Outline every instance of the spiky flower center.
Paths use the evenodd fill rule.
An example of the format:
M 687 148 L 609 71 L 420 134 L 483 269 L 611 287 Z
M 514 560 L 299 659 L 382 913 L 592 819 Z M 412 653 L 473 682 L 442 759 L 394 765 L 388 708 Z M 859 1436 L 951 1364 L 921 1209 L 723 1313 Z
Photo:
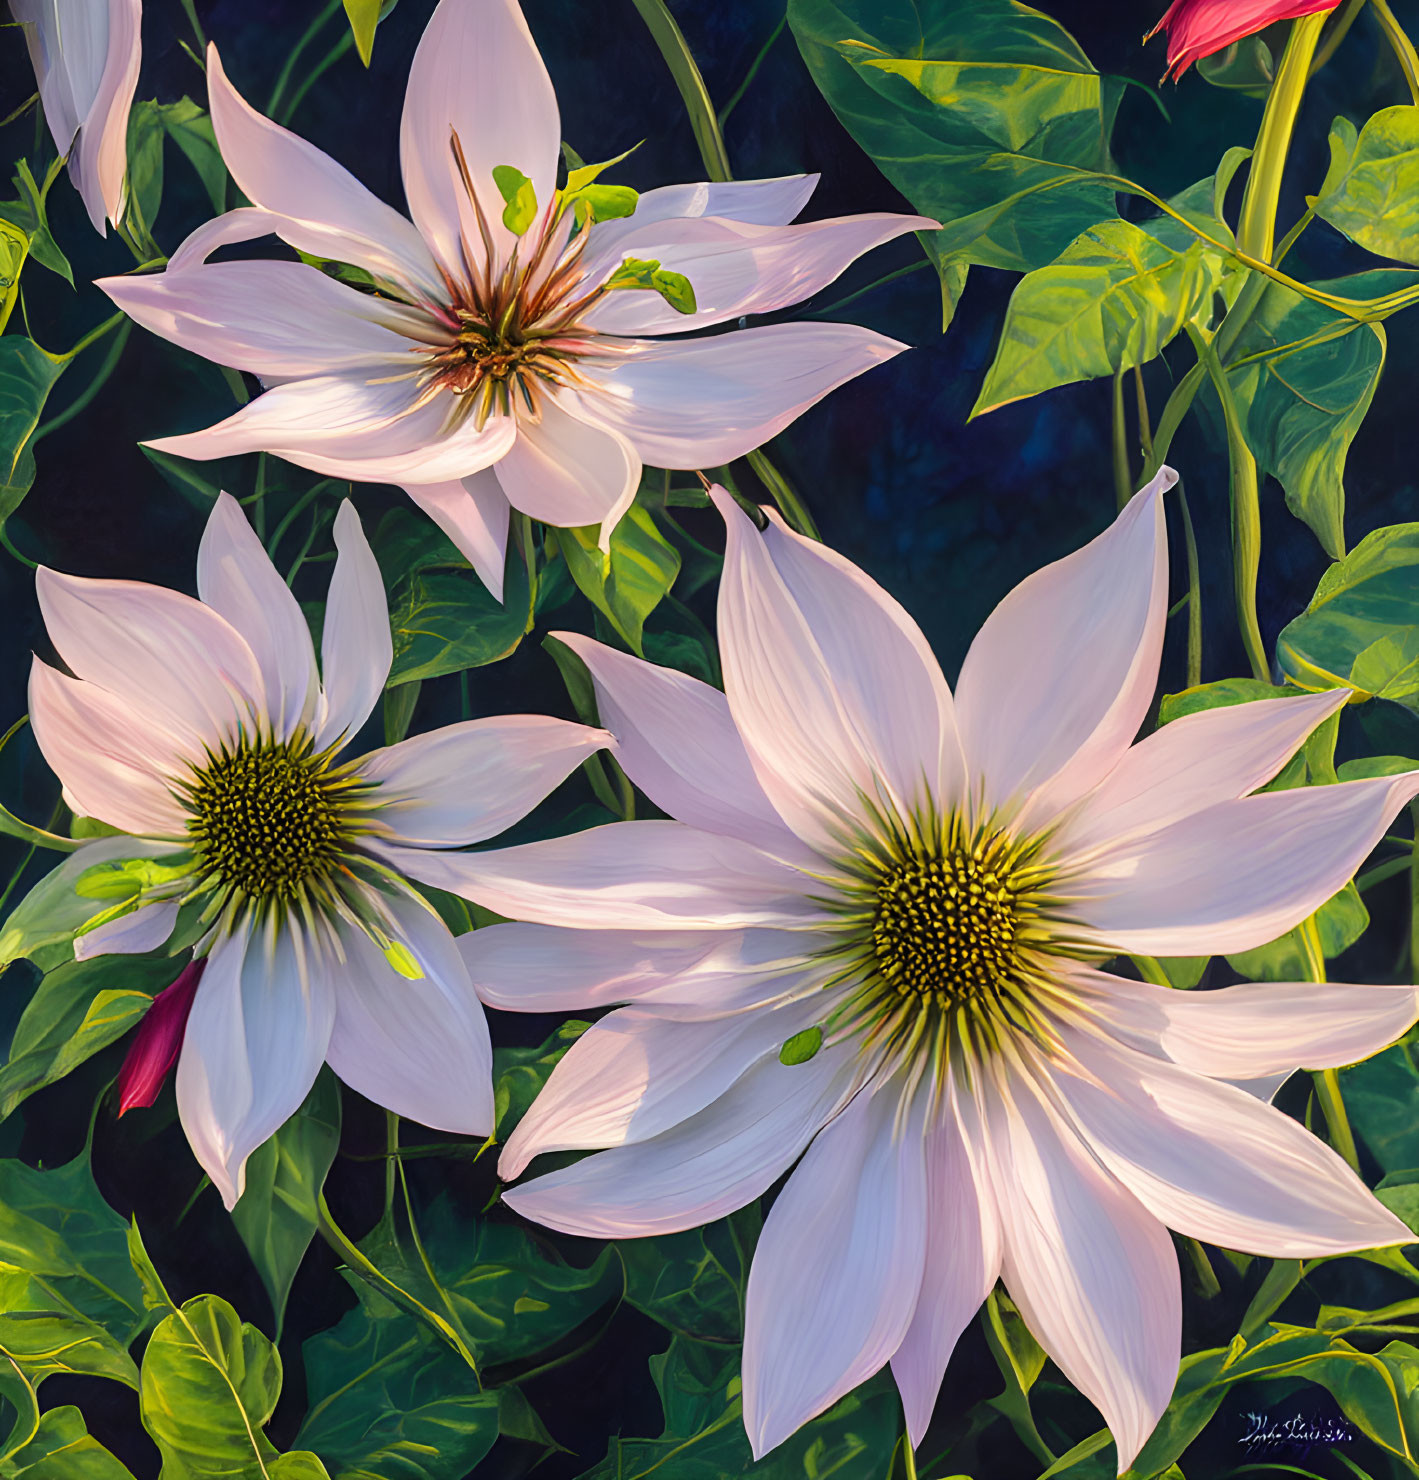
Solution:
M 333 768 L 330 752 L 316 753 L 308 737 L 298 736 L 290 741 L 241 739 L 234 747 L 209 756 L 207 765 L 195 771 L 187 787 L 188 826 L 203 881 L 254 902 L 288 905 L 313 891 L 322 892 L 355 834 L 360 786 L 344 768 Z

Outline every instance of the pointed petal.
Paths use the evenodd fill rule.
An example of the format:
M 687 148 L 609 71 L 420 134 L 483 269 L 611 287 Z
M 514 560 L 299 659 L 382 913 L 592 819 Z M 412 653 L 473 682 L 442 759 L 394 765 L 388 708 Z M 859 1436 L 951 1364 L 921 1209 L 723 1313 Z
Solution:
M 723 693 L 686 674 L 624 654 L 579 633 L 557 632 L 552 635 L 572 649 L 586 664 L 594 680 L 600 717 L 616 738 L 616 759 L 630 778 L 663 812 L 694 827 L 741 839 L 778 854 L 798 852 L 798 845 L 759 784 Z
M 129 116 L 138 80 L 141 57 L 140 25 L 142 0 L 108 0 L 104 6 L 83 6 L 90 14 L 104 13 L 107 31 L 104 64 L 99 84 L 80 126 L 77 148 L 70 158 L 70 171 L 95 229 L 106 235 L 105 217 L 117 224 L 123 217 L 126 192 L 127 144 Z
M 971 781 L 983 783 L 985 808 L 1009 808 L 1039 789 L 1028 810 L 1031 823 L 1042 823 L 1104 778 L 1129 748 L 1145 715 L 1156 685 L 1167 600 L 1167 550 L 1162 495 L 1177 479 L 1166 467 L 1095 541 L 1028 577 L 999 604 L 970 646 L 957 685 L 957 716 Z
M 421 406 L 416 405 L 417 388 L 411 377 L 392 382 L 353 372 L 278 383 L 226 419 L 204 430 L 149 441 L 146 445 L 172 454 L 202 460 L 264 450 L 324 475 L 368 482 L 434 483 L 467 476 L 492 464 L 510 448 L 517 429 L 510 417 L 492 417 L 480 432 L 471 417 L 451 425 L 447 398 L 439 397 Z
M 825 1012 L 821 1000 L 808 1000 L 712 1020 L 684 1020 L 665 1017 L 652 1007 L 625 1007 L 594 1023 L 565 1054 L 509 1139 L 498 1163 L 502 1180 L 516 1179 L 534 1157 L 548 1151 L 591 1149 L 644 1142 L 687 1120 L 727 1092 L 755 1063 L 773 1053 Z
M 551 717 L 504 715 L 459 723 L 404 740 L 361 760 L 362 777 L 379 784 L 380 819 L 398 843 L 429 848 L 460 846 L 493 837 L 526 815 L 590 755 L 612 742 L 607 732 Z
M 922 1111 L 902 1107 L 895 1084 L 876 1092 L 862 1091 L 815 1139 L 773 1205 L 756 1248 L 747 1287 L 743 1365 L 744 1423 L 757 1459 L 882 1367 L 899 1347 L 911 1323 L 921 1289 L 926 1249 L 928 1206 Z
M 835 388 L 901 352 L 908 346 L 857 326 L 826 323 L 791 323 L 762 326 L 680 341 L 626 341 L 624 357 L 588 369 L 596 384 L 594 401 L 597 418 L 626 435 L 646 464 L 671 469 L 708 468 L 726 463 L 765 443 Z
M 322 151 L 253 110 L 228 81 L 215 47 L 209 44 L 206 69 L 212 121 L 223 158 L 236 183 L 251 202 L 282 218 L 277 230 L 290 245 L 320 257 L 362 267 L 377 278 L 415 290 L 432 301 L 443 301 L 445 290 L 437 268 L 416 228 Z
M 471 565 L 495 599 L 502 602 L 510 506 L 495 472 L 490 468 L 464 478 L 441 483 L 405 485 L 405 492 L 445 533 Z
M 178 902 L 162 901 L 149 904 L 76 937 L 74 944 L 74 960 L 84 960 L 103 955 L 122 954 L 140 954 L 156 949 L 167 941 L 176 925 L 179 909 Z
M 387 601 L 380 572 L 351 501 L 343 500 L 334 524 L 334 538 L 338 553 L 327 602 L 322 640 L 322 669 L 327 712 L 316 736 L 317 750 L 353 738 L 366 721 L 380 697 L 393 657 Z
M 640 933 L 627 930 L 568 929 L 547 925 L 508 923 L 482 928 L 459 937 L 457 942 L 482 1001 L 507 1011 L 545 1012 L 609 1006 L 645 999 L 708 1016 L 764 1005 L 794 988 L 802 975 L 807 940 L 798 932 L 768 930 Z
M 132 1108 L 146 1108 L 154 1103 L 168 1074 L 178 1060 L 196 990 L 206 966 L 205 957 L 189 963 L 169 986 L 157 994 L 141 1021 L 126 1055 L 118 1077 L 119 1117 Z
M 1214 1081 L 1090 1033 L 1069 1032 L 1068 1050 L 1083 1072 L 1071 1075 L 1068 1064 L 1054 1073 L 1057 1090 L 1097 1157 L 1154 1216 L 1178 1231 L 1224 1247 L 1276 1258 L 1311 1258 L 1413 1240 L 1411 1230 L 1377 1200 L 1338 1154 L 1293 1119 L 1232 1085 Z
M 734 929 L 759 925 L 781 926 L 817 923 L 822 914 L 803 894 L 815 882 L 747 844 L 668 821 L 635 821 L 602 825 L 572 835 L 500 849 L 471 853 L 433 852 L 369 840 L 368 849 L 409 877 L 469 898 L 498 913 L 532 922 L 595 929 Z
M 995 1085 L 982 1085 L 978 1107 L 962 1120 L 968 1141 L 982 1132 L 1004 1240 L 1003 1280 L 1032 1333 L 1070 1381 L 1099 1408 L 1116 1442 L 1120 1473 L 1131 1464 L 1169 1403 L 1179 1366 L 1181 1339 L 1181 1287 L 1176 1255 L 1165 1227 L 1099 1165 L 1074 1132 L 1022 1081 L 1009 1101 Z
M 1337 1067 L 1359 1062 L 1401 1038 L 1419 1015 L 1419 988 L 1407 985 L 1370 985 L 1252 982 L 1215 990 L 1182 992 L 1081 969 L 1079 983 L 1098 1003 L 1097 1018 L 1105 1030 L 1146 1052 L 1159 1052 L 1186 1069 L 1217 1079 L 1248 1081 L 1305 1069 Z
M 386 375 L 414 365 L 416 346 L 402 329 L 423 327 L 410 311 L 344 285 L 311 266 L 294 262 L 242 261 L 174 268 L 159 273 L 104 278 L 96 284 L 127 314 L 146 329 L 215 362 L 262 376 L 308 376 L 381 365 Z
M 36 574 L 36 591 L 49 635 L 71 673 L 123 700 L 134 714 L 148 716 L 170 733 L 202 742 L 216 742 L 264 709 L 264 690 L 257 661 L 242 637 L 221 615 L 185 594 L 139 582 L 73 577 L 41 567 Z
M 297 600 L 281 578 L 235 499 L 222 491 L 209 516 L 199 548 L 197 566 L 198 591 L 203 604 L 225 618 L 249 646 L 260 668 L 268 706 L 267 717 L 278 735 L 288 738 L 298 725 L 311 721 L 319 698 L 319 683 L 309 626 Z
M 122 700 L 95 685 L 68 678 L 36 658 L 32 665 L 29 689 L 29 712 L 37 744 L 79 812 L 130 833 L 172 837 L 184 836 L 187 817 L 169 788 L 168 777 L 186 774 L 183 741 L 151 719 L 144 721 Z
M 635 1237 L 681 1231 L 729 1214 L 763 1193 L 793 1162 L 848 1095 L 855 1070 L 855 1054 L 826 1048 L 805 1064 L 785 1066 L 775 1056 L 763 1059 L 738 1080 L 730 1091 L 698 1114 L 646 1142 L 613 1148 L 505 1191 L 502 1199 L 522 1216 L 564 1232 L 594 1237 Z
M 397 926 L 397 938 L 410 949 L 424 975 L 413 981 L 396 972 L 366 935 L 352 926 L 341 931 L 347 959 L 341 975 L 327 1058 L 344 1083 L 383 1107 L 427 1127 L 458 1134 L 485 1136 L 493 1131 L 492 1051 L 486 1020 L 452 936 L 439 918 L 418 898 L 385 895 L 382 901 Z
M 107 14 L 98 6 L 75 6 L 72 13 L 77 45 L 61 44 L 61 22 L 58 0 L 12 0 L 10 10 L 15 22 L 22 25 L 46 120 L 60 157 L 67 154 L 97 89 L 107 49 Z
M 1069 888 L 1075 899 L 1071 909 L 1088 934 L 1117 951 L 1167 956 L 1246 951 L 1276 938 L 1313 913 L 1351 878 L 1402 806 L 1419 793 L 1418 772 L 1274 792 L 1221 803 L 1185 819 L 1162 832 L 1098 852 Z
M 988 1187 L 979 1189 L 953 1108 L 944 1107 L 926 1133 L 927 1243 L 921 1291 L 911 1323 L 890 1363 L 902 1399 L 912 1446 L 919 1446 L 930 1422 L 947 1364 L 959 1338 L 999 1278 L 1002 1254 L 999 1225 Z
M 332 965 L 308 943 L 284 929 L 272 937 L 244 933 L 223 940 L 212 950 L 189 1017 L 176 1078 L 180 1118 L 194 1153 L 231 1210 L 242 1193 L 246 1159 L 295 1112 L 306 1097 L 324 1059 L 334 1019 L 335 996 L 331 980 Z
M 1350 692 L 1342 689 L 1291 698 L 1264 700 L 1203 711 L 1176 719 L 1129 749 L 1099 785 L 1082 799 L 1075 811 L 1064 820 L 1056 837 L 1060 851 L 1075 858 L 1096 848 L 1147 835 L 1217 803 L 1242 797 L 1271 780 L 1316 726 L 1347 701 Z
M 496 166 L 514 166 L 532 181 L 539 211 L 550 209 L 555 189 L 561 134 L 556 97 L 517 0 L 441 0 L 421 38 L 410 72 L 400 134 L 401 165 L 410 214 L 446 269 L 456 278 L 464 275 L 463 241 L 482 259 L 481 236 L 450 146 L 457 133 L 498 254 L 505 259 L 518 239 L 502 224 L 503 202 L 491 174 Z
M 949 690 L 925 639 L 905 611 L 869 577 L 841 557 L 773 525 L 762 535 L 722 489 L 711 492 L 725 519 L 728 539 L 717 613 L 728 703 L 760 782 L 772 803 L 801 839 L 835 854 L 865 811 L 864 800 L 908 815 L 931 795 L 945 803 L 960 794 L 961 764 Z
M 861 255 L 910 231 L 939 229 L 939 221 L 889 213 L 870 213 L 785 226 L 749 224 L 716 218 L 688 221 L 648 222 L 616 242 L 608 254 L 597 253 L 598 239 L 593 235 L 586 272 L 590 281 L 615 269 L 626 255 L 658 261 L 663 268 L 687 277 L 695 293 L 696 311 L 681 314 L 657 293 L 641 291 L 611 292 L 588 311 L 585 321 L 602 334 L 659 335 L 707 327 L 749 314 L 762 314 L 804 301 L 832 282 Z
M 568 527 L 600 524 L 604 549 L 612 530 L 634 497 L 641 475 L 641 462 L 629 440 L 614 428 L 597 424 L 569 392 L 558 398 L 544 395 L 539 421 L 520 420 L 517 439 L 495 467 L 499 482 L 511 506 L 549 525 Z

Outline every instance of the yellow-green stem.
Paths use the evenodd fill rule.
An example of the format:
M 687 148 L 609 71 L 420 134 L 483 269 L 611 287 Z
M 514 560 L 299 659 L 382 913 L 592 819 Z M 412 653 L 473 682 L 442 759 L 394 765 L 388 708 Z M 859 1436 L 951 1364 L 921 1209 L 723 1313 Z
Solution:
M 1334 18 L 1310 66 L 1310 75 L 1314 76 L 1328 61 L 1343 41 L 1367 0 L 1348 0 L 1342 9 L 1331 13 Z
M 1124 370 L 1120 368 L 1115 373 L 1113 381 L 1112 442 L 1113 469 L 1117 507 L 1121 511 L 1132 497 L 1133 489 L 1128 450 L 1126 411 L 1123 387 Z
M 1395 16 L 1386 0 L 1369 0 L 1382 30 L 1399 64 L 1414 103 L 1419 105 L 1419 57 L 1412 42 Z
M 1185 1237 L 1183 1241 L 1200 1288 L 1205 1298 L 1210 1299 L 1221 1293 L 1221 1288 L 1215 1272 L 1205 1250 L 1196 1238 Z
M 1324 1116 L 1331 1145 L 1358 1174 L 1360 1170 L 1358 1150 L 1343 1101 L 1337 1069 L 1329 1068 L 1312 1072 L 1315 1091 Z M 1316 916 L 1309 916 L 1297 929 L 1308 975 L 1312 981 L 1325 982 L 1326 969 Z
M 1183 527 L 1189 587 L 1186 686 L 1191 688 L 1201 684 L 1202 654 L 1202 620 L 1200 582 L 1200 565 L 1194 528 L 1184 488 L 1184 481 L 1180 478 L 1176 488 Z

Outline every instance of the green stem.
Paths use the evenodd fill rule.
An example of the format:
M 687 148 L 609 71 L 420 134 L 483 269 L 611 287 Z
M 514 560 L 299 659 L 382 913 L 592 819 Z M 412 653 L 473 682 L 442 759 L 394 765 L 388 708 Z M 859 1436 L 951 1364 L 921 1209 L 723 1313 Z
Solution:
M 1135 394 L 1140 446 L 1145 460 L 1150 460 L 1154 454 L 1154 448 L 1146 389 L 1141 364 L 1135 364 L 1134 371 Z
M 1252 157 L 1250 171 L 1242 203 L 1237 234 L 1237 246 L 1243 252 L 1269 263 L 1273 257 L 1276 211 L 1291 138 L 1319 38 L 1329 16 L 1323 11 L 1294 21 L 1274 82 L 1269 92 Z
M 1121 512 L 1133 495 L 1133 487 L 1127 441 L 1127 426 L 1123 382 L 1124 371 L 1121 367 L 1113 376 L 1112 422 L 1112 458 L 1117 508 Z
M 62 411 L 40 425 L 33 434 L 30 444 L 31 449 L 42 439 L 66 424 L 85 410 L 101 390 L 116 368 L 130 334 L 132 321 L 125 319 L 100 368 L 83 392 Z
M 1221 1288 L 1215 1272 L 1205 1250 L 1196 1238 L 1184 1237 L 1183 1242 L 1204 1297 L 1210 1299 L 1221 1293 Z
M 336 480 L 325 479 L 319 481 L 304 492 L 275 528 L 268 546 L 268 553 L 274 555 L 287 531 L 296 518 Z
M 310 24 L 289 54 L 276 82 L 266 108 L 267 115 L 274 117 L 295 69 L 305 50 L 316 36 L 341 9 L 344 0 L 328 0 L 327 4 Z
M 1189 689 L 1201 684 L 1202 655 L 1202 617 L 1200 583 L 1200 565 L 1194 528 L 1184 488 L 1184 481 L 1180 478 L 1176 488 L 1183 527 L 1188 575 L 1188 623 L 1186 685 Z
M 637 10 L 661 53 L 679 90 L 706 169 L 712 182 L 729 182 L 732 177 L 720 125 L 699 68 L 677 23 L 663 0 L 633 0 Z
M 1314 1087 L 1324 1116 L 1331 1144 L 1357 1174 L 1361 1172 L 1358 1151 L 1343 1100 L 1337 1070 L 1333 1067 L 1312 1072 Z M 1311 980 L 1321 983 L 1326 982 L 1326 968 L 1316 917 L 1312 914 L 1298 926 L 1298 935 L 1306 968 Z
M 1342 10 L 1334 14 L 1335 18 L 1311 64 L 1310 75 L 1314 76 L 1328 61 L 1341 44 L 1367 0 L 1347 0 Z
M 807 507 L 762 449 L 755 449 L 747 455 L 747 462 L 770 493 L 786 521 L 798 532 L 814 540 L 821 538 L 815 522 Z
M 905 1480 L 918 1480 L 917 1470 L 914 1452 L 909 1433 L 904 1433 L 902 1443 L 903 1447 L 904 1467 Z
M 531 633 L 534 627 L 538 587 L 537 552 L 533 524 L 530 516 L 517 510 L 515 514 L 517 536 L 527 574 L 529 589 L 529 603 L 526 632 Z
M 815 310 L 803 316 L 810 319 L 829 318 L 856 300 L 895 280 L 928 268 L 934 268 L 934 264 L 925 258 L 893 271 L 821 309 Z
M 761 67 L 770 50 L 782 34 L 787 24 L 787 12 L 786 12 L 756 55 L 740 85 L 717 113 L 717 123 L 721 131 L 732 111 L 742 99 Z
M 205 33 L 197 15 L 194 0 L 181 0 L 182 6 L 192 28 L 199 50 L 205 52 L 207 44 Z
M 318 1228 L 322 1236 L 354 1272 L 384 1294 L 401 1304 L 427 1323 L 451 1346 L 477 1376 L 478 1370 L 476 1359 L 456 1332 L 443 1317 L 431 1310 L 376 1267 L 333 1221 L 323 1190 L 317 1197 Z
M 1419 57 L 1412 42 L 1398 21 L 1386 0 L 1369 0 L 1381 28 L 1399 64 L 1414 103 L 1419 105 Z

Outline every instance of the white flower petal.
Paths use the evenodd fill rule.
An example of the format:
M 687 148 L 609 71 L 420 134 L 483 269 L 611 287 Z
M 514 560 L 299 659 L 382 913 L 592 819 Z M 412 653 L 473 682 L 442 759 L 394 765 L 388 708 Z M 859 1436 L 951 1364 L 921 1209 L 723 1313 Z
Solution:
M 326 712 L 315 741 L 317 750 L 355 737 L 378 702 L 393 656 L 387 601 L 380 572 L 351 501 L 343 500 L 334 523 L 334 538 L 338 554 L 328 594 L 322 639 L 322 667 Z
M 370 840 L 367 847 L 408 877 L 462 895 L 510 918 L 591 929 L 737 929 L 756 925 L 788 926 L 820 923 L 822 913 L 803 894 L 815 882 L 747 844 L 668 821 L 635 821 L 602 825 L 568 836 L 472 854 L 427 851 Z
M 432 484 L 407 484 L 404 490 L 423 512 L 435 521 L 468 561 L 495 599 L 502 601 L 510 505 L 494 470 L 489 468 L 458 480 Z
M 496 166 L 514 166 L 531 180 L 540 212 L 551 209 L 562 136 L 555 92 L 516 0 L 441 0 L 419 43 L 409 77 L 400 135 L 401 166 L 410 213 L 445 268 L 456 278 L 465 276 L 463 244 L 482 267 L 481 233 L 450 146 L 456 132 L 499 258 L 509 255 L 518 239 L 502 224 L 503 200 L 491 174 Z
M 551 1151 L 589 1149 L 644 1142 L 695 1115 L 727 1092 L 748 1069 L 811 1024 L 825 1010 L 822 1001 L 809 1000 L 713 1020 L 686 1020 L 666 1017 L 651 1007 L 627 1006 L 595 1022 L 568 1050 L 509 1139 L 498 1163 L 502 1180 L 516 1179 L 535 1156 Z
M 130 833 L 172 837 L 184 836 L 187 817 L 170 790 L 168 778 L 187 774 L 184 753 L 200 760 L 200 752 L 185 751 L 183 740 L 163 728 L 158 720 L 135 713 L 130 704 L 95 685 L 68 678 L 36 658 L 33 662 L 29 687 L 29 711 L 35 738 L 49 766 L 59 778 L 76 811 Z
M 74 956 L 77 961 L 112 954 L 139 954 L 156 949 L 168 940 L 176 924 L 179 911 L 178 902 L 161 901 L 147 905 L 76 937 L 74 944 Z
M 1004 1241 L 1003 1280 L 1032 1333 L 1070 1381 L 1099 1408 L 1116 1442 L 1120 1473 L 1134 1460 L 1171 1398 L 1181 1357 L 1181 1288 L 1176 1256 L 1166 1229 L 1127 1189 L 1101 1168 L 1070 1127 L 1040 1101 L 1030 1084 L 1017 1081 L 1010 1099 L 993 1083 L 981 1083 L 976 1104 L 962 1096 L 963 1131 L 985 1149 Z
M 558 397 L 543 395 L 539 420 L 520 419 L 516 441 L 496 465 L 496 475 L 511 506 L 547 524 L 566 527 L 600 524 L 602 549 L 609 547 L 610 534 L 634 497 L 641 475 L 641 463 L 630 441 L 616 429 L 598 424 L 574 395 L 564 392 Z
M 203 604 L 225 618 L 249 646 L 260 667 L 267 703 L 265 718 L 282 738 L 288 738 L 298 725 L 311 721 L 319 699 L 319 681 L 309 626 L 297 600 L 281 578 L 235 499 L 222 491 L 209 516 L 199 548 L 197 566 L 198 591 Z
M 1098 1003 L 1096 1018 L 1105 1030 L 1148 1052 L 1160 1051 L 1178 1065 L 1209 1077 L 1234 1081 L 1260 1080 L 1298 1070 L 1336 1067 L 1361 1061 L 1401 1038 L 1419 1015 L 1419 988 L 1407 985 L 1368 985 L 1254 982 L 1207 991 L 1179 991 L 1080 969 L 1076 980 Z
M 595 383 L 594 402 L 597 418 L 625 434 L 645 463 L 661 468 L 694 469 L 723 465 L 766 442 L 839 385 L 894 357 L 908 346 L 859 326 L 803 322 L 759 326 L 718 335 L 674 341 L 623 341 L 621 356 L 604 364 L 586 362 L 586 373 Z
M 912 1321 L 922 1283 L 927 1241 L 928 1203 L 922 1109 L 902 1109 L 896 1084 L 889 1083 L 879 1094 L 865 1089 L 817 1136 L 774 1203 L 756 1248 L 747 1285 L 743 1366 L 744 1421 L 754 1455 L 758 1459 L 883 1366 L 899 1347 Z
M 126 199 L 127 141 L 129 116 L 138 81 L 141 59 L 141 0 L 106 0 L 101 6 L 91 2 L 85 6 L 64 8 L 106 13 L 106 55 L 98 87 L 81 122 L 77 146 L 70 158 L 70 173 L 96 230 L 106 235 L 105 217 L 117 224 L 123 217 Z
M 97 91 L 107 52 L 108 23 L 107 8 L 80 0 L 10 0 L 13 19 L 22 26 L 47 123 L 60 156 L 66 155 Z
M 396 972 L 366 935 L 350 926 L 340 933 L 347 957 L 338 982 L 334 1024 L 326 1055 L 342 1081 L 379 1105 L 430 1128 L 459 1134 L 485 1136 L 493 1131 L 492 1051 L 486 1020 L 452 936 L 445 925 L 421 900 L 386 895 L 382 901 L 397 926 L 397 938 L 409 948 L 424 974 L 413 981 Z
M 1413 1240 L 1409 1229 L 1371 1194 L 1338 1154 L 1294 1120 L 1234 1086 L 1209 1079 L 1091 1033 L 1067 1031 L 1068 1060 L 1053 1073 L 1054 1085 L 1096 1156 L 1154 1216 L 1180 1232 L 1228 1248 L 1276 1258 L 1311 1258 Z M 1070 1072 L 1071 1060 L 1081 1067 L 1078 1076 Z
M 724 1096 L 688 1120 L 650 1140 L 597 1153 L 571 1166 L 536 1178 L 504 1192 L 503 1200 L 522 1216 L 564 1232 L 593 1237 L 635 1237 L 682 1231 L 727 1215 L 762 1194 L 791 1164 L 849 1094 L 857 1061 L 852 1050 L 824 1049 L 809 1062 L 787 1067 L 771 1056 L 759 1061 Z
M 459 846 L 492 838 L 526 815 L 590 755 L 612 742 L 607 732 L 552 717 L 503 715 L 453 724 L 371 753 L 359 763 L 363 778 L 379 784 L 379 820 L 399 843 L 428 848 Z
M 264 709 L 264 689 L 257 660 L 240 634 L 220 614 L 181 592 L 137 582 L 73 577 L 41 567 L 36 574 L 36 591 L 49 635 L 70 672 L 121 699 L 134 714 L 152 718 L 163 730 L 190 740 L 214 743 Z
M 1165 467 L 1100 536 L 1075 552 L 1027 577 L 998 605 L 970 646 L 956 686 L 957 715 L 971 783 L 983 783 L 985 808 L 1007 808 L 1024 802 L 1032 791 L 1029 821 L 1041 824 L 1104 778 L 1131 744 L 1151 702 L 1157 678 L 1167 600 L 1167 547 L 1162 495 L 1176 480 L 1176 473 Z
M 242 261 L 174 268 L 159 273 L 102 278 L 97 283 L 120 308 L 143 327 L 217 363 L 262 376 L 303 376 L 382 366 L 385 375 L 415 364 L 415 346 L 403 329 L 411 311 L 358 291 L 305 264 L 279 261 Z
M 722 489 L 712 494 L 727 523 L 727 548 L 717 610 L 728 703 L 764 792 L 784 819 L 803 840 L 833 854 L 871 803 L 908 815 L 930 795 L 946 806 L 960 794 L 961 764 L 948 687 L 920 631 L 897 603 L 859 570 L 840 557 L 772 525 L 763 535 Z
M 594 680 L 600 718 L 616 738 L 616 758 L 631 780 L 665 813 L 692 826 L 738 838 L 778 854 L 799 852 L 797 843 L 759 784 L 723 693 L 686 674 L 624 654 L 578 633 L 553 633 L 585 662 Z
M 601 1007 L 642 1000 L 677 1009 L 677 1016 L 738 1012 L 773 1001 L 798 984 L 808 942 L 800 932 L 775 930 L 638 932 L 629 930 L 568 929 L 550 925 L 507 923 L 475 930 L 458 938 L 458 944 L 483 1002 L 508 1011 L 542 1012 Z
M 1000 1274 L 1002 1253 L 999 1225 L 989 1187 L 978 1186 L 953 1108 L 944 1105 L 926 1132 L 927 1244 L 920 1296 L 910 1325 L 890 1363 L 901 1395 L 912 1445 L 919 1446 L 929 1425 L 950 1355 Z
M 150 440 L 146 445 L 171 454 L 203 460 L 263 450 L 321 474 L 366 482 L 435 483 L 468 476 L 492 464 L 510 448 L 517 430 L 511 417 L 493 417 L 478 431 L 471 416 L 452 423 L 446 396 L 418 406 L 418 391 L 412 376 L 391 382 L 350 372 L 277 384 L 221 422 L 197 432 Z
M 1274 792 L 1221 803 L 1186 818 L 1164 831 L 1096 853 L 1086 868 L 1066 885 L 1076 902 L 1070 908 L 1088 934 L 1116 951 L 1168 956 L 1246 951 L 1276 938 L 1313 913 L 1351 878 L 1402 806 L 1419 793 L 1419 772 Z
M 434 261 L 418 231 L 406 218 L 376 197 L 348 171 L 310 143 L 264 117 L 249 106 L 227 79 L 215 46 L 209 44 L 206 69 L 212 120 L 223 159 L 237 184 L 251 202 L 282 218 L 276 229 L 290 245 L 320 257 L 362 267 L 376 277 L 417 291 L 429 301 L 442 302 L 446 292 Z
M 1348 691 L 1341 689 L 1311 695 L 1257 701 L 1197 712 L 1171 722 L 1130 748 L 1098 786 L 1094 788 L 1062 822 L 1055 838 L 1059 851 L 1075 858 L 1096 848 L 1152 833 L 1219 802 L 1238 799 L 1271 780 L 1316 726 L 1347 701 Z
M 869 213 L 786 226 L 749 224 L 721 218 L 648 222 L 615 242 L 610 253 L 601 254 L 597 237 L 591 237 L 586 273 L 590 280 L 615 269 L 625 255 L 659 262 L 663 269 L 685 275 L 694 291 L 697 309 L 688 315 L 677 311 L 659 294 L 647 291 L 615 291 L 590 308 L 585 321 L 602 334 L 658 335 L 705 327 L 750 314 L 767 313 L 805 300 L 836 279 L 859 256 L 910 231 L 940 229 L 936 220 L 888 213 Z
M 222 940 L 212 951 L 189 1016 L 177 1071 L 177 1094 L 181 1121 L 194 1153 L 231 1209 L 242 1194 L 246 1159 L 296 1111 L 308 1093 L 324 1059 L 335 1015 L 332 964 L 309 942 L 284 929 L 273 935 L 244 933 Z

